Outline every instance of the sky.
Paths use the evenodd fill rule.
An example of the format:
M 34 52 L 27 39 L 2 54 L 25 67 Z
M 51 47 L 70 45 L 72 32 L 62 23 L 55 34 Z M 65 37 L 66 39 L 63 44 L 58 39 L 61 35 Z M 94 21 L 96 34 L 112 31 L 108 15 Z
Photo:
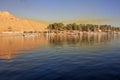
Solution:
M 18 17 L 24 18 L 28 18 L 31 19 L 44 21 L 49 22 L 64 22 L 68 23 L 72 22 L 81 23 L 105 24 L 109 24 L 114 25 L 119 27 L 120 25 L 120 0 L 0 0 L 0 11 L 7 11 L 14 15 Z

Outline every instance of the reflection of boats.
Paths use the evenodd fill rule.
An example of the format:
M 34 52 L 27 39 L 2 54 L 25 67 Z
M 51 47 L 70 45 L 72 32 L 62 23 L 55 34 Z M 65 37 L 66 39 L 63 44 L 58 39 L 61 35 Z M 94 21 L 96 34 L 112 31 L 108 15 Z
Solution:
M 29 33 L 24 33 L 23 36 L 26 37 L 33 37 L 37 36 L 37 34 Z
M 69 35 L 80 35 L 80 32 L 72 31 L 66 33 Z
M 112 32 L 115 34 L 118 34 L 118 32 L 116 31 Z
M 19 53 L 18 51 L 25 50 L 30 50 L 36 47 L 42 47 L 48 45 L 48 43 L 52 44 L 53 45 L 60 45 L 58 46 L 67 45 L 71 45 L 78 46 L 86 48 L 91 47 L 95 48 L 99 46 L 97 45 L 101 46 L 101 44 L 106 44 L 112 40 L 113 37 L 114 39 L 114 35 L 104 34 L 95 34 L 97 35 L 89 34 L 84 34 L 77 36 L 79 35 L 55 35 L 43 36 L 45 35 L 41 36 L 43 35 L 39 36 L 36 36 L 36 34 L 25 34 L 25 38 L 24 36 L 11 36 L 7 37 L 9 36 L 0 37 L 0 43 L 1 41 L 0 48 L 0 58 L 3 59 L 10 59 Z M 32 37 L 33 36 L 35 37 Z
M 23 33 L 15 31 L 14 32 L 10 31 L 5 31 L 1 33 L 0 36 L 23 36 Z

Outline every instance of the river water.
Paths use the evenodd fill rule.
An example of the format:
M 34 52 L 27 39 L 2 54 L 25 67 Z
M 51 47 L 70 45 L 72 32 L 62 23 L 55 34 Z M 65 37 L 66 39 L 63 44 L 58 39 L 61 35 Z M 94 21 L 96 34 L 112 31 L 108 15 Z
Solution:
M 71 35 L 63 36 L 65 35 L 49 36 L 30 37 L 16 36 L 17 37 L 8 36 L 0 37 L 0 80 L 120 80 L 120 35 L 104 35 L 101 34 L 97 35 L 85 35 L 79 36 Z

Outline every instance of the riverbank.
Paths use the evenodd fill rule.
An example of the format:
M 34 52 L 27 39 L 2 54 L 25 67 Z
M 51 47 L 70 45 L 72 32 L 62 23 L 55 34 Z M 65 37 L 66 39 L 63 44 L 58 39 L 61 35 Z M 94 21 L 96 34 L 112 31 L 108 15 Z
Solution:
M 14 32 L 6 32 L 0 33 L 0 36 L 21 36 L 30 37 L 43 35 L 48 36 L 61 35 L 65 35 L 63 36 L 70 35 L 78 35 L 76 36 L 85 35 L 97 35 L 101 34 L 105 35 L 103 34 L 116 35 L 120 35 L 120 32 L 94 32 L 80 31 L 64 31 L 66 32 L 62 31 L 57 32 L 51 31 L 52 32 L 48 31 L 44 31 L 46 32 L 42 32 L 38 33 L 39 32 L 33 33 L 28 33 Z

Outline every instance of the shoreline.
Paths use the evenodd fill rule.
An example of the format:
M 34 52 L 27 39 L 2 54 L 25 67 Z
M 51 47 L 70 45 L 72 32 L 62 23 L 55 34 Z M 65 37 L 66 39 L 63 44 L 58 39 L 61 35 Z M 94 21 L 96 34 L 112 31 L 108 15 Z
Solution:
M 44 35 L 49 36 L 60 35 L 64 35 L 64 36 L 68 35 L 72 35 L 72 36 L 76 35 L 80 36 L 81 35 L 97 35 L 102 34 L 103 35 L 107 34 L 112 35 L 120 35 L 120 32 L 94 32 L 80 31 L 76 31 L 70 32 L 72 31 L 62 32 L 49 32 L 48 30 L 48 32 L 34 33 L 26 33 L 16 32 L 18 33 L 14 32 L 8 32 L 0 33 L 0 37 L 3 36 L 37 36 Z

